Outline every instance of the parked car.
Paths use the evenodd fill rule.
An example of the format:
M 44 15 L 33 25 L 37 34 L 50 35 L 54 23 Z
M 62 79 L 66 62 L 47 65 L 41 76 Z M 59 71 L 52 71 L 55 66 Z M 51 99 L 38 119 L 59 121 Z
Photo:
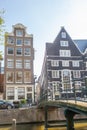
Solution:
M 0 109 L 10 109 L 14 108 L 14 104 L 10 102 L 2 100 L 0 100 Z
M 20 106 L 20 101 L 13 101 L 14 106 L 15 108 L 19 108 Z

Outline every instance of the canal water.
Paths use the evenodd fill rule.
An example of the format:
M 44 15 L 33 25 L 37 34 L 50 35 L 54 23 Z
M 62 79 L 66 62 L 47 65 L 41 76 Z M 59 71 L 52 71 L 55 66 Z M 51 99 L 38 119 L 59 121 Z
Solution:
M 32 125 L 28 124 L 24 124 L 22 125 L 17 125 L 16 130 L 44 130 L 44 125 L 40 125 L 30 124 Z M 87 130 L 87 123 L 77 123 L 79 124 L 75 124 L 75 130 Z M 10 126 L 0 126 L 0 130 L 12 130 L 12 127 Z M 58 127 L 56 128 L 50 128 L 47 130 L 67 130 L 66 127 Z

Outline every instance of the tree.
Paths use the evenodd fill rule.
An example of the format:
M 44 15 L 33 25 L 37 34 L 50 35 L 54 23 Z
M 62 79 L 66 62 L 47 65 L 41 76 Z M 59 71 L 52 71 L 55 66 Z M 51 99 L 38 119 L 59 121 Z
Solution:
M 4 45 L 4 32 L 5 32 L 4 28 L 4 24 L 5 22 L 3 16 L 5 12 L 3 8 L 0 12 L 0 45 Z M 0 49 L 0 60 L 2 60 L 2 51 Z

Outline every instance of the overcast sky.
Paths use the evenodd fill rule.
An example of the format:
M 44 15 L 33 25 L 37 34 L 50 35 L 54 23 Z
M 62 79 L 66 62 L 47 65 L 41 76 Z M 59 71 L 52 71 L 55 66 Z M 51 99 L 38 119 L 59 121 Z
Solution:
M 6 32 L 11 32 L 12 30 L 12 25 L 15 25 L 16 23 L 20 23 L 24 24 L 27 28 L 27 32 L 30 34 L 33 34 L 33 38 L 34 40 L 33 42 L 35 51 L 34 70 L 34 74 L 38 76 L 40 75 L 43 61 L 45 48 L 45 43 L 48 42 L 53 42 L 59 32 L 61 28 L 61 26 L 64 26 L 66 30 L 73 40 L 74 39 L 87 39 L 87 0 L 0 0 L 0 10 L 4 8 L 5 12 L 4 16 L 6 28 L 5 27 Z M 1 46 L 0 46 L 1 49 L 3 47 Z

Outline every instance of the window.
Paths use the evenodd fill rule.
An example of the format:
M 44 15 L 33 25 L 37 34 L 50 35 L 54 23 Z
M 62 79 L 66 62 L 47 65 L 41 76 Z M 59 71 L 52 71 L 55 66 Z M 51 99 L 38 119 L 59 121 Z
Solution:
M 68 41 L 60 41 L 60 46 L 62 46 L 67 47 L 68 45 Z
M 19 46 L 21 46 L 23 42 L 23 40 L 19 38 L 16 40 L 16 45 Z
M 23 36 L 23 30 L 16 30 L 16 36 Z
M 30 72 L 26 71 L 25 73 L 24 71 L 24 81 L 25 83 L 29 83 L 30 81 Z
M 57 70 L 52 70 L 52 78 L 59 78 L 59 71 Z
M 23 87 L 18 87 L 18 99 L 25 99 L 25 88 Z
M 65 92 L 72 91 L 70 90 L 71 88 L 71 82 L 70 84 L 71 75 L 70 71 L 66 70 L 63 70 L 62 80 L 63 84 L 63 88 Z
M 28 39 L 24 39 L 24 45 L 31 45 L 31 40 L 27 38 Z
M 14 77 L 13 73 L 14 74 L 13 72 L 7 72 L 6 75 L 6 82 L 9 83 L 13 83 Z
M 12 59 L 7 59 L 7 68 L 13 68 L 14 66 L 14 60 Z
M 16 72 L 16 83 L 22 83 L 22 72 Z
M 7 43 L 10 44 L 12 44 L 13 46 L 14 42 L 15 42 L 14 37 L 8 37 L 7 39 Z
M 53 80 L 52 84 L 54 91 L 55 92 L 59 91 L 59 86 L 60 88 L 59 83 L 60 82 L 54 82 Z
M 7 50 L 7 54 L 9 55 L 13 55 L 14 53 L 14 48 L 8 47 Z
M 7 91 L 7 99 L 10 100 L 14 99 L 14 87 L 8 87 L 6 91 Z
M 73 68 L 74 67 L 79 67 L 79 61 L 72 61 Z
M 17 48 L 16 50 L 16 54 L 19 56 L 23 55 L 22 54 L 22 48 Z
M 59 66 L 59 61 L 57 60 L 51 60 L 51 66 Z
M 81 82 L 79 81 L 75 81 L 75 86 L 76 92 L 80 92 L 81 90 Z
M 73 77 L 76 78 L 80 78 L 81 77 L 80 73 L 81 72 L 76 70 L 74 71 L 73 72 Z
M 30 48 L 24 48 L 24 55 L 26 56 L 30 56 L 31 55 L 31 51 Z
M 22 68 L 22 60 L 16 60 L 16 68 Z
M 64 60 L 63 62 L 62 60 L 62 66 L 67 67 L 69 67 L 69 61 Z
M 61 32 L 61 36 L 62 38 L 66 38 L 66 32 Z
M 60 54 L 58 54 L 62 57 L 70 57 L 71 55 L 71 54 L 70 50 L 60 50 Z
M 31 68 L 30 61 L 30 60 L 24 60 L 24 68 L 26 69 L 30 69 Z
M 27 99 L 29 99 L 29 102 L 32 103 L 32 93 L 27 93 Z
M 27 92 L 31 92 L 32 91 L 32 87 L 27 87 Z

